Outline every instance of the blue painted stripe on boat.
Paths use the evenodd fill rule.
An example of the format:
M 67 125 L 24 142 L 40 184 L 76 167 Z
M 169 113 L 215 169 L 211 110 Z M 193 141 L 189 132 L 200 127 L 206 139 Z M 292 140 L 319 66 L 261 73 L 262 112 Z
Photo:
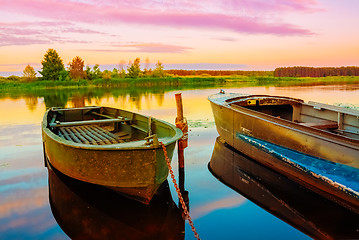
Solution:
M 278 159 L 282 160 L 289 164 L 302 170 L 331 184 L 334 184 L 329 181 L 331 181 L 336 183 L 342 186 L 336 186 L 343 190 L 359 198 L 359 169 L 338 163 L 333 162 L 323 159 L 315 157 L 305 154 L 277 145 L 249 136 L 238 133 L 237 132 L 236 137 L 245 141 L 265 152 L 272 155 Z

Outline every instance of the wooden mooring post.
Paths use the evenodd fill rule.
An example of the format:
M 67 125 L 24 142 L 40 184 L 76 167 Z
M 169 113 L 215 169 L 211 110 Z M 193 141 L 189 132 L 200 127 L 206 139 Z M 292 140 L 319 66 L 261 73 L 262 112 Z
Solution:
M 188 208 L 188 193 L 185 189 L 184 184 L 185 175 L 184 158 L 184 150 L 188 145 L 188 126 L 186 118 L 183 115 L 183 110 L 182 97 L 180 92 L 179 94 L 175 94 L 177 109 L 177 116 L 175 121 L 176 123 L 176 127 L 181 129 L 183 133 L 183 137 L 182 138 L 178 140 L 178 159 L 179 183 L 179 187 Z

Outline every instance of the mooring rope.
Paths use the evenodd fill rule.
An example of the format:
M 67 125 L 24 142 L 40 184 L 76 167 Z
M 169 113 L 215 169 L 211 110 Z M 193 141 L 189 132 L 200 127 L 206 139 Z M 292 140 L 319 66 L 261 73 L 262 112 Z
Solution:
M 180 202 L 185 216 L 187 218 L 196 239 L 200 240 L 199 236 L 196 230 L 189 214 L 189 212 L 186 205 L 181 193 L 181 192 L 176 182 L 175 178 L 171 165 L 167 152 L 165 145 L 164 146 L 163 142 L 159 142 L 162 147 L 167 165 L 175 188 Z

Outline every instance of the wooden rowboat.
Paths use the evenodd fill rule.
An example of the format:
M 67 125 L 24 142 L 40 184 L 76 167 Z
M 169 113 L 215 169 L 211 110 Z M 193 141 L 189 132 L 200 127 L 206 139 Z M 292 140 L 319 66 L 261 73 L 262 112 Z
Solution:
M 160 120 L 124 110 L 107 107 L 92 106 L 79 108 L 51 108 L 45 113 L 42 124 L 42 133 L 45 156 L 53 167 L 69 177 L 83 181 L 104 186 L 124 194 L 144 203 L 149 203 L 159 186 L 167 179 L 168 171 L 163 150 L 159 142 L 163 143 L 166 147 L 169 159 L 171 159 L 176 142 L 182 136 L 182 132 L 173 125 Z
M 275 216 L 281 219 L 314 239 L 359 239 L 359 234 L 358 230 L 359 214 L 352 211 L 330 200 L 291 180 L 285 176 L 260 163 L 255 159 L 249 157 L 229 145 L 219 136 L 216 141 L 211 159 L 208 165 L 210 172 L 223 183 Z M 282 162 L 283 166 L 287 163 Z M 307 174 L 305 171 L 301 174 Z
M 227 143 L 236 148 L 238 144 L 237 140 L 243 136 L 247 136 L 262 140 L 309 155 L 354 167 L 359 169 L 359 111 L 352 109 L 343 108 L 314 102 L 305 103 L 301 100 L 292 98 L 262 95 L 251 95 L 231 93 L 220 93 L 209 96 L 218 133 Z
M 220 93 L 209 97 L 219 135 L 231 146 L 264 165 L 323 196 L 359 213 L 359 111 L 347 109 L 316 103 L 305 103 L 301 100 L 289 98 L 258 95 L 251 95 Z

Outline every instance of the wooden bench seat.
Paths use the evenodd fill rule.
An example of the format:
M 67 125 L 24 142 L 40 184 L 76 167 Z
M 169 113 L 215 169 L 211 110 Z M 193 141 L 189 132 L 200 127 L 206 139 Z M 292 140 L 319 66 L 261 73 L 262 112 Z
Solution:
M 113 134 L 107 130 L 96 125 L 88 125 L 84 126 L 59 127 L 58 135 L 64 139 L 78 143 L 88 144 L 95 145 L 103 145 L 121 143 L 125 141 L 120 136 Z M 123 133 L 122 132 L 122 137 L 129 134 Z
M 338 123 L 334 121 L 326 120 L 322 120 L 324 121 L 316 122 L 309 122 L 297 123 L 304 126 L 311 127 L 319 129 L 337 129 L 338 127 Z
M 74 126 L 85 125 L 100 124 L 115 123 L 117 122 L 122 123 L 131 122 L 131 120 L 118 117 L 120 118 L 107 119 L 89 120 L 80 121 L 62 122 L 58 121 L 50 122 L 49 126 L 54 128 L 59 127 L 65 127 Z

